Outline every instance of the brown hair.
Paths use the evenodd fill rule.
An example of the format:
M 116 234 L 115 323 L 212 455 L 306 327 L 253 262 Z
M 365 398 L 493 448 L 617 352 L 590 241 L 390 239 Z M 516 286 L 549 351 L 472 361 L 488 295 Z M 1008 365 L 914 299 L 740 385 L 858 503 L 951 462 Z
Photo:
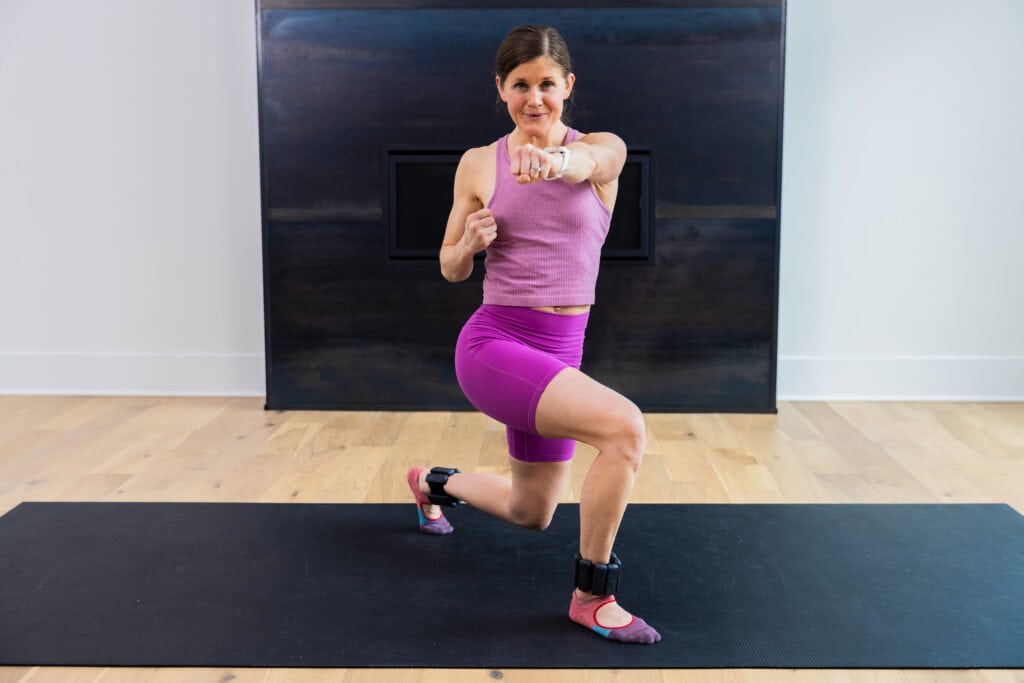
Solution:
M 546 26 L 524 25 L 512 29 L 499 47 L 495 59 L 495 71 L 502 84 L 511 71 L 521 64 L 543 56 L 549 57 L 561 67 L 563 77 L 567 77 L 571 70 L 571 61 L 568 48 L 563 38 L 555 28 Z
M 495 71 L 502 86 L 509 73 L 521 64 L 545 56 L 553 60 L 561 69 L 563 77 L 567 77 L 572 70 L 571 60 L 566 42 L 559 32 L 553 27 L 524 24 L 513 28 L 508 34 L 499 47 L 495 57 Z M 567 119 L 572 99 L 571 94 L 563 110 L 563 119 Z

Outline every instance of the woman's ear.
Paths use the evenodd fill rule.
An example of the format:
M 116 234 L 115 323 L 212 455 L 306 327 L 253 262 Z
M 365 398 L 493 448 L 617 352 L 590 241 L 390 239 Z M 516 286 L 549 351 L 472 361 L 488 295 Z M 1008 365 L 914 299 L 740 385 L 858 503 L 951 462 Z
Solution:
M 569 73 L 566 77 L 567 86 L 565 94 L 563 98 L 565 100 L 569 98 L 571 94 L 575 81 L 575 76 L 573 73 Z
M 495 75 L 495 82 L 496 86 L 499 96 L 503 102 L 507 102 L 507 100 L 504 91 L 503 91 L 501 79 L 499 75 Z

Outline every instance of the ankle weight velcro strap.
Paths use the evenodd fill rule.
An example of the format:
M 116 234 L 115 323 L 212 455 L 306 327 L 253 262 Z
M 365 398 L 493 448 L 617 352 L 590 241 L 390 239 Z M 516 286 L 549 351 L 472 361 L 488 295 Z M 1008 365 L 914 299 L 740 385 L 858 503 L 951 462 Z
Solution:
M 581 555 L 577 554 L 575 564 L 575 586 L 584 591 L 595 595 L 604 596 L 614 594 L 618 588 L 620 572 L 620 561 L 613 551 L 609 563 L 595 564 L 589 560 L 583 559 Z
M 444 487 L 448 480 L 449 476 L 460 473 L 459 469 L 454 468 L 434 467 L 426 477 L 426 482 L 428 483 L 430 491 L 426 494 L 432 504 L 446 506 L 456 506 L 462 504 L 461 501 L 449 495 L 445 492 Z

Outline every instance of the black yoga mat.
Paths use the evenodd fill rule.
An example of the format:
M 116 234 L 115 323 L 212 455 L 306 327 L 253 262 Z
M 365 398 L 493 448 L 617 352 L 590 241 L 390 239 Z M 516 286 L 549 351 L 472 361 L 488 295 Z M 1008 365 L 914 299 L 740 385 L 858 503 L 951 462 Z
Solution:
M 620 601 L 662 631 L 664 641 L 649 647 L 608 642 L 569 621 L 566 615 L 578 532 L 577 505 L 562 505 L 550 529 L 540 534 L 508 526 L 466 506 L 448 512 L 457 532 L 445 538 L 429 537 L 416 532 L 414 505 L 25 503 L 0 518 L 0 665 L 125 665 L 257 667 L 644 668 L 706 667 L 1007 668 L 1024 666 L 1024 518 L 1005 505 L 635 505 L 628 509 L 616 550 L 624 562 Z

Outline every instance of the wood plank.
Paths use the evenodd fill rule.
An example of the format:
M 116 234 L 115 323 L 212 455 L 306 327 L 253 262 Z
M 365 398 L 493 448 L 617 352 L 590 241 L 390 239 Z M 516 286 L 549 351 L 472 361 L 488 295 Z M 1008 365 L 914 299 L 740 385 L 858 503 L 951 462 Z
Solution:
M 891 502 L 928 503 L 937 502 L 936 497 L 904 468 L 886 453 L 880 444 L 873 441 L 842 415 L 843 404 L 800 404 L 798 408 L 823 436 L 827 437 L 831 446 L 857 467 L 858 471 L 867 483 L 881 494 L 883 500 L 870 502 Z

